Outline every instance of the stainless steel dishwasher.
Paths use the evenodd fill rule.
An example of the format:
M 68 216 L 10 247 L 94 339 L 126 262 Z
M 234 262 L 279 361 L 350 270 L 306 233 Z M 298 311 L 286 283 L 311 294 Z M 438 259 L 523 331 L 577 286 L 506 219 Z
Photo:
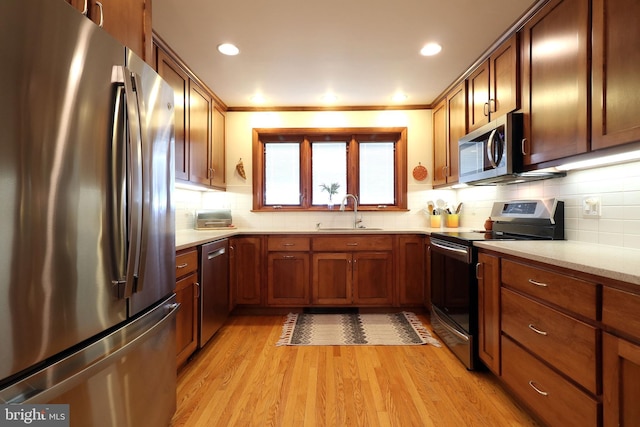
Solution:
M 198 347 L 202 348 L 220 328 L 226 320 L 229 312 L 229 294 L 228 271 L 229 266 L 228 239 L 223 239 L 199 246 L 201 259 L 200 272 L 201 293 L 200 298 Z

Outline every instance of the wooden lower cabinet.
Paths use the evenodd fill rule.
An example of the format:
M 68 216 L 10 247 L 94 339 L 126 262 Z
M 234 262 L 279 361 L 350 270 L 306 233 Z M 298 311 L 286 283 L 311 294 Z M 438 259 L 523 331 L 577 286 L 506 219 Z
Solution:
M 636 426 L 640 424 L 640 345 L 606 333 L 603 336 L 603 410 L 604 420 L 603 425 L 607 427 L 628 426 Z
M 313 253 L 312 258 L 313 279 L 312 282 L 312 303 L 319 305 L 350 305 L 352 302 L 352 255 L 349 253 Z
M 318 305 L 393 305 L 393 295 L 392 256 L 390 252 L 357 252 L 353 253 L 313 253 L 312 303 Z
M 640 426 L 640 309 L 640 292 L 636 285 L 628 285 L 621 288 L 604 286 L 602 294 L 602 321 L 609 332 L 603 334 L 603 412 L 604 426 Z
M 500 374 L 500 333 L 501 328 L 500 317 L 500 257 L 487 254 L 482 252 L 478 254 L 478 262 L 476 270 L 476 274 L 478 282 L 478 339 L 479 357 L 484 364 L 494 373 L 499 376 Z
M 198 265 L 198 254 L 195 248 L 179 251 L 176 256 L 176 302 L 181 305 L 176 316 L 176 360 L 178 368 L 182 366 L 197 348 L 198 342 L 198 312 L 199 300 Z
M 397 277 L 396 281 L 399 295 L 398 299 L 400 306 L 423 306 L 425 298 L 425 248 L 424 237 L 419 235 L 400 235 L 397 240 L 397 252 L 396 267 Z
M 268 270 L 267 279 L 267 303 L 271 306 L 295 306 L 308 305 L 310 301 L 310 285 L 310 257 L 308 253 L 302 252 L 270 252 L 267 257 Z
M 594 398 L 557 373 L 509 338 L 503 335 L 502 340 L 502 379 L 512 391 L 548 425 L 561 427 L 574 426 L 578 427 L 599 426 L 600 403 Z
M 392 255 L 390 252 L 359 252 L 353 254 L 353 303 L 357 305 L 393 305 L 393 279 L 392 270 L 393 266 Z
M 258 305 L 262 304 L 262 237 L 235 237 L 230 240 L 230 298 L 232 306 L 238 305 Z

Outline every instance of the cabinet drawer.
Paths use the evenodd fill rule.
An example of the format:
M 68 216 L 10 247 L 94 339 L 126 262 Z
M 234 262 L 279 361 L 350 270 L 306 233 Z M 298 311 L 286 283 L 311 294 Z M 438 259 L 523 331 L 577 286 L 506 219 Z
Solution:
M 310 251 L 310 239 L 307 237 L 274 236 L 273 236 L 268 237 L 267 247 L 269 252 L 276 251 Z
M 502 331 L 548 363 L 567 375 L 593 393 L 598 395 L 599 389 L 597 373 L 598 360 L 597 353 L 598 333 L 597 329 L 546 306 L 502 287 L 501 293 L 502 301 Z
M 392 250 L 392 236 L 376 236 L 346 236 L 324 237 L 315 237 L 312 242 L 314 251 L 338 251 L 342 252 L 347 251 L 388 251 Z
M 574 278 L 566 275 L 509 260 L 502 259 L 502 283 L 535 297 L 594 320 L 597 320 L 596 296 L 597 292 L 597 285 L 593 283 Z
M 192 272 L 197 271 L 198 267 L 198 255 L 196 249 L 187 249 L 177 253 L 176 256 L 176 279 Z
M 604 286 L 603 291 L 602 322 L 606 325 L 610 326 L 639 340 L 640 340 L 640 295 L 635 293 L 628 292 Z
M 542 363 L 507 337 L 502 336 L 502 380 L 546 423 L 551 426 L 597 426 L 600 409 L 598 402 Z

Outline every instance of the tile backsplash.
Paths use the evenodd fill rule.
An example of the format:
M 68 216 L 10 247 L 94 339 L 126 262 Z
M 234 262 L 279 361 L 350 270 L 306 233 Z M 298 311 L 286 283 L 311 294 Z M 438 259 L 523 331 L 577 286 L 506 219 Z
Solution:
M 505 200 L 555 197 L 565 202 L 565 237 L 570 240 L 640 249 L 640 161 L 625 164 L 580 171 L 570 171 L 566 177 L 528 183 L 493 187 L 471 187 L 455 190 L 434 190 L 427 184 L 409 184 L 408 189 L 408 212 L 362 212 L 364 225 L 371 227 L 403 229 L 417 229 L 429 227 L 425 210 L 427 201 L 441 199 L 449 203 L 462 202 L 461 223 L 463 227 L 481 228 L 495 200 Z M 180 189 L 176 190 L 176 229 L 189 229 L 194 227 L 194 210 L 201 208 L 231 208 L 235 225 L 242 228 L 276 230 L 312 230 L 319 221 L 325 227 L 349 226 L 353 219 L 353 212 L 339 212 L 336 205 L 334 212 L 266 213 L 251 212 L 252 202 L 252 189 L 249 185 L 229 185 L 226 192 L 200 192 Z M 597 217 L 584 217 L 582 211 L 583 200 L 588 197 L 599 198 L 601 205 L 601 215 Z

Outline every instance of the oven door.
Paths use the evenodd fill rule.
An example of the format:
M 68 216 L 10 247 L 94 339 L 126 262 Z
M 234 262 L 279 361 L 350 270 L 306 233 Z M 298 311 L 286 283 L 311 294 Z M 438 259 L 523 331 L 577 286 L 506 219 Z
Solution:
M 477 335 L 477 283 L 474 273 L 473 251 L 471 246 L 459 244 L 431 237 L 429 249 L 431 253 L 431 300 L 432 304 L 431 317 L 432 328 L 469 370 L 474 369 L 476 363 L 477 347 L 473 337 Z

